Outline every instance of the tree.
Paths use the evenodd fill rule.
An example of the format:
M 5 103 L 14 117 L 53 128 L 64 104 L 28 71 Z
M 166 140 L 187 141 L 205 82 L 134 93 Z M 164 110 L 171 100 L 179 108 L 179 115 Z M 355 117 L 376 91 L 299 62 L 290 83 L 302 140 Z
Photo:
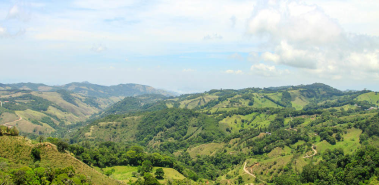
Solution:
M 41 136 L 38 137 L 38 141 L 41 143 L 44 142 L 45 138 L 45 137 L 41 135 Z
M 31 154 L 34 159 L 35 161 L 36 159 L 36 161 L 41 159 L 40 153 L 41 153 L 40 149 L 36 147 L 31 150 Z
M 10 131 L 11 136 L 18 136 L 19 134 L 19 130 L 14 126 L 13 126 Z
M 144 184 L 147 185 L 160 185 L 160 184 L 156 178 L 151 174 L 149 173 L 145 173 L 144 176 L 144 180 L 145 180 Z
M 161 179 L 163 179 L 164 173 L 163 169 L 162 168 L 158 168 L 155 173 L 156 177 L 156 178 Z
M 113 168 L 111 169 L 106 171 L 105 174 L 107 176 L 111 176 L 115 171 L 115 169 Z
M 238 179 L 238 184 L 242 184 L 243 183 L 243 179 L 242 176 L 239 176 Z
M 59 152 L 65 152 L 66 148 L 67 150 L 69 145 L 67 144 L 69 143 L 67 143 L 63 141 L 58 141 L 57 144 L 57 148 Z
M 144 175 L 144 173 L 149 172 L 151 172 L 153 167 L 151 162 L 148 160 L 145 161 L 141 164 L 143 165 L 138 168 L 138 172 L 142 175 Z
M 342 137 L 341 137 L 340 133 L 337 133 L 335 137 L 338 141 L 341 141 Z

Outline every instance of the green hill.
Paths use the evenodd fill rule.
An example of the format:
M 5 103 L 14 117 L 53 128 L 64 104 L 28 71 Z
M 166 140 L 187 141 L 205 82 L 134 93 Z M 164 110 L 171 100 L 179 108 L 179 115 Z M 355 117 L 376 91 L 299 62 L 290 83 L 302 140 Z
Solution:
M 58 176 L 58 169 L 70 169 L 72 166 L 72 172 L 78 176 L 72 179 L 76 179 L 94 184 L 120 184 L 120 183 L 98 172 L 94 169 L 73 157 L 68 153 L 63 153 L 58 151 L 56 146 L 50 143 L 39 143 L 35 144 L 30 140 L 20 136 L 0 136 L 0 164 L 2 169 L 0 173 L 0 182 L 5 184 L 9 181 L 13 181 L 17 178 L 12 176 L 18 174 L 21 181 L 28 179 L 29 183 L 31 183 L 30 179 L 33 178 L 35 183 L 39 182 L 38 178 L 34 178 L 30 175 L 23 176 L 21 172 L 25 169 L 26 173 L 32 172 L 33 168 L 36 174 L 39 169 L 39 175 L 43 176 L 45 174 L 50 175 L 54 172 L 56 177 L 50 177 L 56 180 L 56 182 L 64 183 L 64 179 L 70 179 L 67 175 Z M 40 152 L 40 159 L 36 160 L 31 153 L 36 147 Z M 20 172 L 14 171 L 20 168 Z M 49 172 L 46 170 L 52 170 L 53 172 Z

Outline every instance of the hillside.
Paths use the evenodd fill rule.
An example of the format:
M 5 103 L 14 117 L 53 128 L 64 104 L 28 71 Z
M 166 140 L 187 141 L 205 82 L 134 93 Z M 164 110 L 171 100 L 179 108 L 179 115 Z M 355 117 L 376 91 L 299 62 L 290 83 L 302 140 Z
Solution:
M 73 157 L 68 153 L 58 151 L 56 146 L 48 142 L 40 143 L 34 143 L 30 140 L 19 136 L 0 136 L 0 160 L 1 166 L 0 179 L 0 183 L 8 184 L 7 182 L 11 181 L 10 178 L 17 179 L 11 175 L 16 173 L 12 169 L 26 170 L 26 173 L 33 170 L 40 175 L 44 173 L 52 173 L 44 170 L 55 170 L 57 176 L 59 172 L 58 169 L 67 170 L 72 170 L 73 173 L 77 175 L 77 178 L 73 177 L 74 183 L 76 179 L 82 181 L 89 182 L 92 184 L 120 184 L 120 183 L 98 172 L 94 169 Z M 32 150 L 37 148 L 40 152 L 40 157 L 37 161 L 32 154 Z M 64 183 L 63 179 L 71 177 L 70 173 L 68 173 L 69 177 L 63 175 L 61 176 L 53 177 L 57 182 L 61 179 L 60 183 Z M 18 177 L 20 180 L 24 178 L 28 179 L 29 183 L 31 183 L 31 175 L 25 177 L 21 176 Z M 36 178 L 34 182 L 38 181 Z
M 111 99 L 87 97 L 64 90 L 60 90 L 56 92 L 41 92 L 21 90 L 4 90 L 0 92 L 0 101 L 2 102 L 2 106 L 0 109 L 0 124 L 16 126 L 24 133 L 31 133 L 37 135 L 48 135 L 53 132 L 61 129 L 67 125 L 71 125 L 78 122 L 83 122 L 93 115 L 98 113 L 119 99 Z

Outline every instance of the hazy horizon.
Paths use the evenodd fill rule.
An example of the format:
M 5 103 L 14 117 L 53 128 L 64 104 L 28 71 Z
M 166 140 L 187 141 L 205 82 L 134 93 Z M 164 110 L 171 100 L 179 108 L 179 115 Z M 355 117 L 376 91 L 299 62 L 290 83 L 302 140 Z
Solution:
M 341 90 L 361 90 L 365 88 L 379 92 L 379 13 L 379 1 L 344 1 L 336 0 L 282 1 L 278 0 L 262 1 L 241 0 L 237 1 L 222 0 L 218 1 L 139 1 L 133 0 L 121 1 L 89 0 L 49 1 L 43 0 L 7 1 L 0 2 L 0 64 L 2 69 L 0 73 L 0 83 L 17 83 L 22 82 L 43 83 L 47 85 L 61 85 L 73 82 L 88 82 L 101 85 L 113 85 L 131 83 L 140 84 L 181 93 L 202 92 L 212 89 L 239 89 L 251 87 L 270 87 L 318 83 L 323 83 Z

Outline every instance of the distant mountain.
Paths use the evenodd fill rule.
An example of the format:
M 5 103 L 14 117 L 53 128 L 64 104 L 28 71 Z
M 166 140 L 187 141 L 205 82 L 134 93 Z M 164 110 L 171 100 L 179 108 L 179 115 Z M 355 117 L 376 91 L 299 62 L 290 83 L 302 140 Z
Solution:
M 76 93 L 83 94 L 89 96 L 100 97 L 123 96 L 123 97 L 132 96 L 136 96 L 146 94 L 160 94 L 166 96 L 171 96 L 175 95 L 171 93 L 164 90 L 156 89 L 150 86 L 143 85 L 137 84 L 122 84 L 110 86 L 105 86 L 94 84 L 93 84 L 86 82 L 81 83 L 73 82 L 75 83 L 70 83 L 63 86 L 57 88 L 62 88 Z
M 60 86 L 51 86 L 40 83 L 27 83 L 5 84 L 0 84 L 0 90 L 13 89 L 27 90 L 36 91 L 49 92 L 56 91 L 61 89 L 68 90 L 72 92 L 88 96 L 103 98 L 114 97 L 121 97 L 136 96 L 146 94 L 158 94 L 166 96 L 172 96 L 176 95 L 176 93 L 154 88 L 150 86 L 143 85 L 137 84 L 122 84 L 110 86 L 106 86 L 94 84 L 87 82 L 75 82 Z

